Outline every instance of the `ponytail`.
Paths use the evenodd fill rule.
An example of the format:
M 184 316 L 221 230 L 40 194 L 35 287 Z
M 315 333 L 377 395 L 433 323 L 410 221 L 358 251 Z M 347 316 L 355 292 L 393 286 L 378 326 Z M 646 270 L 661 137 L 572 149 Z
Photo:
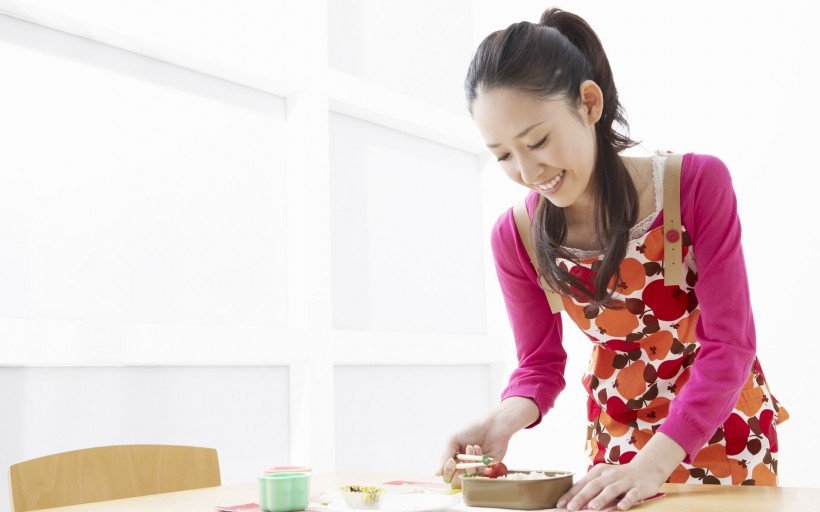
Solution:
M 479 93 L 495 88 L 511 88 L 527 91 L 543 99 L 562 97 L 574 108 L 580 104 L 580 85 L 587 80 L 593 80 L 602 90 L 604 103 L 601 118 L 596 124 L 596 158 L 591 185 L 595 199 L 594 211 L 596 234 L 605 255 L 594 271 L 592 283 L 585 282 L 557 264 L 556 258 L 578 261 L 562 247 L 567 235 L 566 217 L 563 210 L 541 196 L 532 222 L 530 237 L 533 241 L 540 274 L 552 289 L 597 307 L 618 305 L 610 304 L 614 290 L 609 290 L 608 285 L 613 276 L 619 281 L 619 268 L 626 252 L 631 227 L 638 221 L 638 193 L 618 153 L 637 144 L 625 134 L 616 129 L 616 124 L 628 134 L 628 124 L 619 101 L 609 62 L 599 39 L 590 26 L 580 16 L 552 7 L 544 12 L 538 25 L 527 22 L 517 23 L 487 36 L 478 48 L 469 68 L 464 84 L 470 108 Z
M 567 38 L 584 56 L 592 66 L 594 80 L 603 91 L 604 107 L 599 125 L 607 126 L 609 143 L 619 152 L 637 144 L 626 135 L 622 134 L 615 130 L 615 123 L 628 129 L 628 124 L 621 104 L 620 104 L 610 65 L 600 40 L 590 26 L 581 17 L 557 8 L 551 8 L 543 13 L 540 20 L 540 25 L 554 28 Z

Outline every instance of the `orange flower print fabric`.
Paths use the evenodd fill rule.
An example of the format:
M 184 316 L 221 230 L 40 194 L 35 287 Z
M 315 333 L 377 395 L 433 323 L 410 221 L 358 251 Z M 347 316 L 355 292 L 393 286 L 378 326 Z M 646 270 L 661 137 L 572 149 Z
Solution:
M 608 463 L 627 464 L 656 432 L 668 414 L 670 403 L 686 384 L 700 348 L 695 336 L 695 329 L 700 313 L 694 289 L 697 282 L 697 270 L 690 238 L 683 229 L 683 268 L 685 283 L 681 286 L 666 286 L 663 277 L 663 230 L 661 225 L 631 242 L 620 268 L 620 278 L 610 280 L 609 287 L 616 292 L 609 306 L 601 309 L 563 295 L 562 300 L 569 316 L 595 344 L 583 382 L 588 394 L 588 449 L 592 464 Z M 738 402 L 729 417 L 689 464 L 681 463 L 667 482 L 736 485 L 777 485 L 777 447 L 776 424 L 787 419 L 788 414 L 770 393 L 759 363 L 756 359 Z M 577 263 L 564 259 L 557 261 L 568 271 L 587 280 L 595 273 L 600 262 L 599 258 L 586 258 Z

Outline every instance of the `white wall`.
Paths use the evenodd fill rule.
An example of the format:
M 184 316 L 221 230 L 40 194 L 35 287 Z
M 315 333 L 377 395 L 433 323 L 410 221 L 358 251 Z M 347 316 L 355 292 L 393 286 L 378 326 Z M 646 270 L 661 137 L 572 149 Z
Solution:
M 460 136 L 431 140 L 432 130 L 411 116 L 398 119 L 379 105 L 406 105 L 386 88 L 373 88 L 364 100 L 355 96 L 363 82 L 340 77 L 332 99 L 340 114 L 331 114 L 325 83 L 313 76 L 327 60 L 327 41 L 309 34 L 311 59 L 298 52 L 253 53 L 233 62 L 211 28 L 242 34 L 250 48 L 271 47 L 253 23 L 272 15 L 264 5 L 229 19 L 218 2 L 186 22 L 199 46 L 150 20 L 185 13 L 183 6 L 120 4 L 132 16 L 87 2 L 73 6 L 45 1 L 0 6 L 37 24 L 0 14 L 0 62 L 8 77 L 0 87 L 0 108 L 7 114 L 0 128 L 8 147 L 0 157 L 2 193 L 0 319 L 1 414 L 11 419 L 0 436 L 0 466 L 54 452 L 112 443 L 172 443 L 214 446 L 219 452 L 224 483 L 247 481 L 269 464 L 301 463 L 323 470 L 376 465 L 381 460 L 350 457 L 345 439 L 373 424 L 367 416 L 346 413 L 370 381 L 387 383 L 380 387 L 383 416 L 397 421 L 388 434 L 402 436 L 417 460 L 405 462 L 407 471 L 432 471 L 446 432 L 432 424 L 422 430 L 412 424 L 419 414 L 404 402 L 424 403 L 437 390 L 470 380 L 478 383 L 470 399 L 455 403 L 438 400 L 426 405 L 429 414 L 456 419 L 485 412 L 497 396 L 505 350 L 485 333 L 480 223 L 479 160 Z M 301 16 L 274 16 L 273 25 L 297 32 L 309 12 L 322 27 L 321 3 L 301 7 Z M 412 187 L 418 197 L 435 192 L 438 211 L 419 218 L 406 192 Z M 336 278 L 370 282 L 368 302 L 357 301 L 355 288 L 326 279 L 333 264 Z M 356 226 L 330 220 L 348 215 L 349 198 L 370 207 Z M 439 253 L 425 249 L 426 235 L 446 243 Z M 381 265 L 358 266 L 361 251 L 381 261 Z M 358 166 L 351 148 L 367 153 L 369 165 Z M 357 123 L 360 131 L 330 121 L 331 115 Z M 370 237 L 367 246 L 350 246 L 351 236 Z M 407 283 L 396 285 L 396 268 L 404 266 Z M 407 386 L 420 370 L 426 375 L 424 385 Z M 8 509 L 5 484 L 0 491 L 0 510 Z M 438 130 L 458 116 L 444 112 Z M 456 248 L 466 252 L 457 262 L 448 256 Z M 328 309 L 331 287 L 338 291 L 334 307 Z M 451 185 L 436 190 L 441 173 Z M 382 442 L 389 442 L 387 429 L 378 429 Z M 360 314 L 349 322 L 345 307 Z M 288 77 L 272 76 L 271 70 L 284 70 Z
M 5 468 L 16 461 L 87 446 L 126 443 L 164 443 L 215 446 L 220 453 L 223 482 L 247 481 L 274 462 L 290 457 L 290 382 L 292 378 L 286 365 L 229 366 L 230 360 L 205 361 L 216 346 L 241 347 L 259 336 L 250 325 L 272 330 L 287 323 L 286 252 L 280 241 L 284 233 L 284 98 L 0 14 L 0 59 L 6 77 L 0 87 L 0 137 L 4 142 L 0 188 L 0 340 L 0 410 L 7 421 L 0 428 L 0 464 Z M 0 491 L 0 508 L 7 511 L 8 495 L 5 484 Z
M 472 50 L 486 33 L 522 19 L 536 20 L 542 7 L 526 1 L 389 3 L 362 0 L 287 2 L 123 2 L 30 0 L 23 2 L 0 1 L 0 10 L 60 28 L 56 30 L 0 15 L 0 112 L 0 332 L 3 417 L 17 418 L 0 435 L 0 466 L 53 451 L 104 442 L 201 442 L 219 447 L 225 481 L 244 480 L 251 464 L 307 463 L 319 468 L 433 471 L 444 438 L 459 422 L 480 415 L 494 403 L 513 362 L 512 342 L 488 252 L 487 234 L 496 217 L 522 194 L 487 158 L 463 109 L 462 80 Z M 813 487 L 811 456 L 820 447 L 809 426 L 819 418 L 800 383 L 809 379 L 817 352 L 801 323 L 783 320 L 810 309 L 811 269 L 776 276 L 774 256 L 812 248 L 805 228 L 813 198 L 810 148 L 817 135 L 818 104 L 810 99 L 820 50 L 813 26 L 819 8 L 807 0 L 722 6 L 702 0 L 673 3 L 566 1 L 561 6 L 587 17 L 606 45 L 635 136 L 648 147 L 714 153 L 729 163 L 738 195 L 762 362 L 773 388 L 794 418 L 781 427 L 781 484 Z M 267 458 L 250 460 L 234 443 L 236 427 L 214 422 L 196 438 L 179 404 L 200 404 L 195 414 L 210 410 L 185 383 L 180 401 L 148 406 L 152 390 L 134 394 L 133 407 L 93 412 L 102 428 L 91 435 L 63 437 L 37 425 L 56 422 L 74 409 L 72 393 L 97 397 L 80 384 L 102 378 L 123 383 L 98 392 L 101 403 L 115 404 L 119 387 L 146 381 L 225 383 L 219 390 L 244 399 L 221 410 L 229 415 L 268 400 L 290 446 L 271 445 Z M 517 467 L 558 467 L 583 471 L 584 399 L 579 381 L 590 347 L 569 325 L 567 389 L 541 427 L 517 435 L 506 458 Z M 350 439 L 385 447 L 394 438 L 405 439 L 417 457 L 399 468 L 379 450 L 350 452 Z M 390 269 L 361 263 L 387 255 L 409 268 L 409 293 L 390 303 Z M 372 390 L 387 417 L 397 420 L 365 438 L 354 437 L 375 420 L 350 397 Z M 379 245 L 391 224 L 404 227 L 413 245 L 391 253 Z M 47 410 L 39 398 L 56 381 L 65 388 L 58 408 Z M 380 216 L 379 210 L 413 202 L 446 212 L 438 223 L 428 207 Z M 124 425 L 123 419 L 145 413 L 170 418 L 165 425 Z M 450 269 L 434 267 L 443 246 L 464 265 Z M 242 433 L 254 445 L 271 441 L 248 429 Z M 352 285 L 369 282 L 371 296 Z
M 328 1 L 329 43 L 328 63 L 333 68 L 414 97 L 447 110 L 463 114 L 465 103 L 461 83 L 474 48 L 470 40 L 472 30 L 470 12 L 472 8 L 470 0 L 420 0 L 412 2 L 373 0 Z
M 288 415 L 289 406 L 287 393 L 276 393 L 289 387 L 288 367 L 259 366 L 255 367 L 133 367 L 48 367 L 4 368 L 0 371 L 0 403 L 7 418 L 14 418 L 0 424 L 3 451 L 0 457 L 4 466 L 38 456 L 84 447 L 123 444 L 172 444 L 217 447 L 223 483 L 251 481 L 274 460 L 286 460 L 289 452 L 289 428 L 280 419 Z M 3 499 L 3 507 L 7 507 L 8 499 Z
M 445 438 L 465 421 L 474 419 L 494 405 L 490 383 L 494 376 L 485 365 L 441 365 L 422 368 L 408 365 L 362 366 L 346 365 L 335 368 L 334 383 L 337 390 L 336 403 L 337 416 L 336 423 L 337 468 L 344 471 L 363 471 L 408 472 L 434 474 Z M 390 408 L 389 403 L 401 404 L 400 408 Z M 454 408 L 460 414 L 453 414 Z
M 4 266 L 14 288 L 3 292 L 4 316 L 114 321 L 199 323 L 213 321 L 233 323 L 260 322 L 283 326 L 286 318 L 286 251 L 277 238 L 284 230 L 284 187 L 277 183 L 283 176 L 284 100 L 88 41 L 41 29 L 38 48 L 16 46 L 26 40 L 13 38 L 29 24 L 4 17 L 2 58 L 10 79 L 3 84 L 2 108 L 10 122 L 0 124 L 0 135 L 7 145 L 3 159 L 7 166 L 0 192 L 0 232 L 6 241 L 4 257 L 25 262 L 25 273 L 15 265 Z M 82 62 L 73 61 L 69 51 L 82 52 Z M 58 46 L 66 38 L 73 46 Z
M 333 302 L 334 327 L 345 329 L 415 332 L 443 332 L 481 334 L 485 333 L 482 260 L 481 206 L 477 156 L 343 115 L 333 114 L 330 119 L 330 148 L 332 200 Z M 425 208 L 418 207 L 422 197 Z

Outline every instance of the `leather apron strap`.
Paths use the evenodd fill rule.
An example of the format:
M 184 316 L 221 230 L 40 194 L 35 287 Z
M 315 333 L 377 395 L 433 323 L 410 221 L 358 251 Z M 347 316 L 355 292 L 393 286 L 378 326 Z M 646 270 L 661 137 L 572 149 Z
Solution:
M 564 310 L 564 306 L 560 294 L 556 293 L 545 281 L 541 276 L 538 268 L 537 259 L 530 241 L 529 233 L 530 227 L 530 219 L 526 207 L 525 201 L 521 201 L 513 207 L 513 214 L 517 230 L 528 255 L 532 265 L 538 276 L 540 285 L 543 289 L 552 312 L 557 313 Z
M 664 285 L 669 286 L 681 286 L 683 282 L 682 255 L 682 241 L 680 199 L 680 177 L 682 161 L 682 154 L 671 154 L 666 157 L 664 173 L 664 200 L 663 205 L 664 227 Z

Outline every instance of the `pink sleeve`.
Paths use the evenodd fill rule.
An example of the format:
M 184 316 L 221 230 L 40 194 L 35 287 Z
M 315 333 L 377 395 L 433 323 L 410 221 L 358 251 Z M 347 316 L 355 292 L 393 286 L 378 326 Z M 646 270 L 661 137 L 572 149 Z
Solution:
M 499 218 L 491 235 L 491 242 L 497 274 L 516 343 L 518 366 L 511 376 L 508 385 L 502 394 L 502 399 L 512 396 L 530 397 L 538 406 L 540 413 L 539 419 L 527 428 L 535 426 L 553 405 L 558 395 L 565 388 L 564 373 L 566 354 L 562 346 L 562 328 L 560 313 L 552 313 L 544 293 L 538 284 L 536 275 L 516 229 L 512 209 Z
M 671 403 L 669 415 L 659 430 L 678 442 L 688 453 L 684 462 L 689 463 L 729 416 L 738 399 L 755 357 L 756 341 L 744 258 L 741 246 L 741 228 L 737 212 L 736 199 L 727 167 L 716 157 L 689 154 L 684 157 L 681 175 L 681 204 L 682 222 L 691 237 L 698 275 L 695 291 L 700 305 L 700 316 L 696 329 L 696 337 L 701 347 L 687 383 Z

